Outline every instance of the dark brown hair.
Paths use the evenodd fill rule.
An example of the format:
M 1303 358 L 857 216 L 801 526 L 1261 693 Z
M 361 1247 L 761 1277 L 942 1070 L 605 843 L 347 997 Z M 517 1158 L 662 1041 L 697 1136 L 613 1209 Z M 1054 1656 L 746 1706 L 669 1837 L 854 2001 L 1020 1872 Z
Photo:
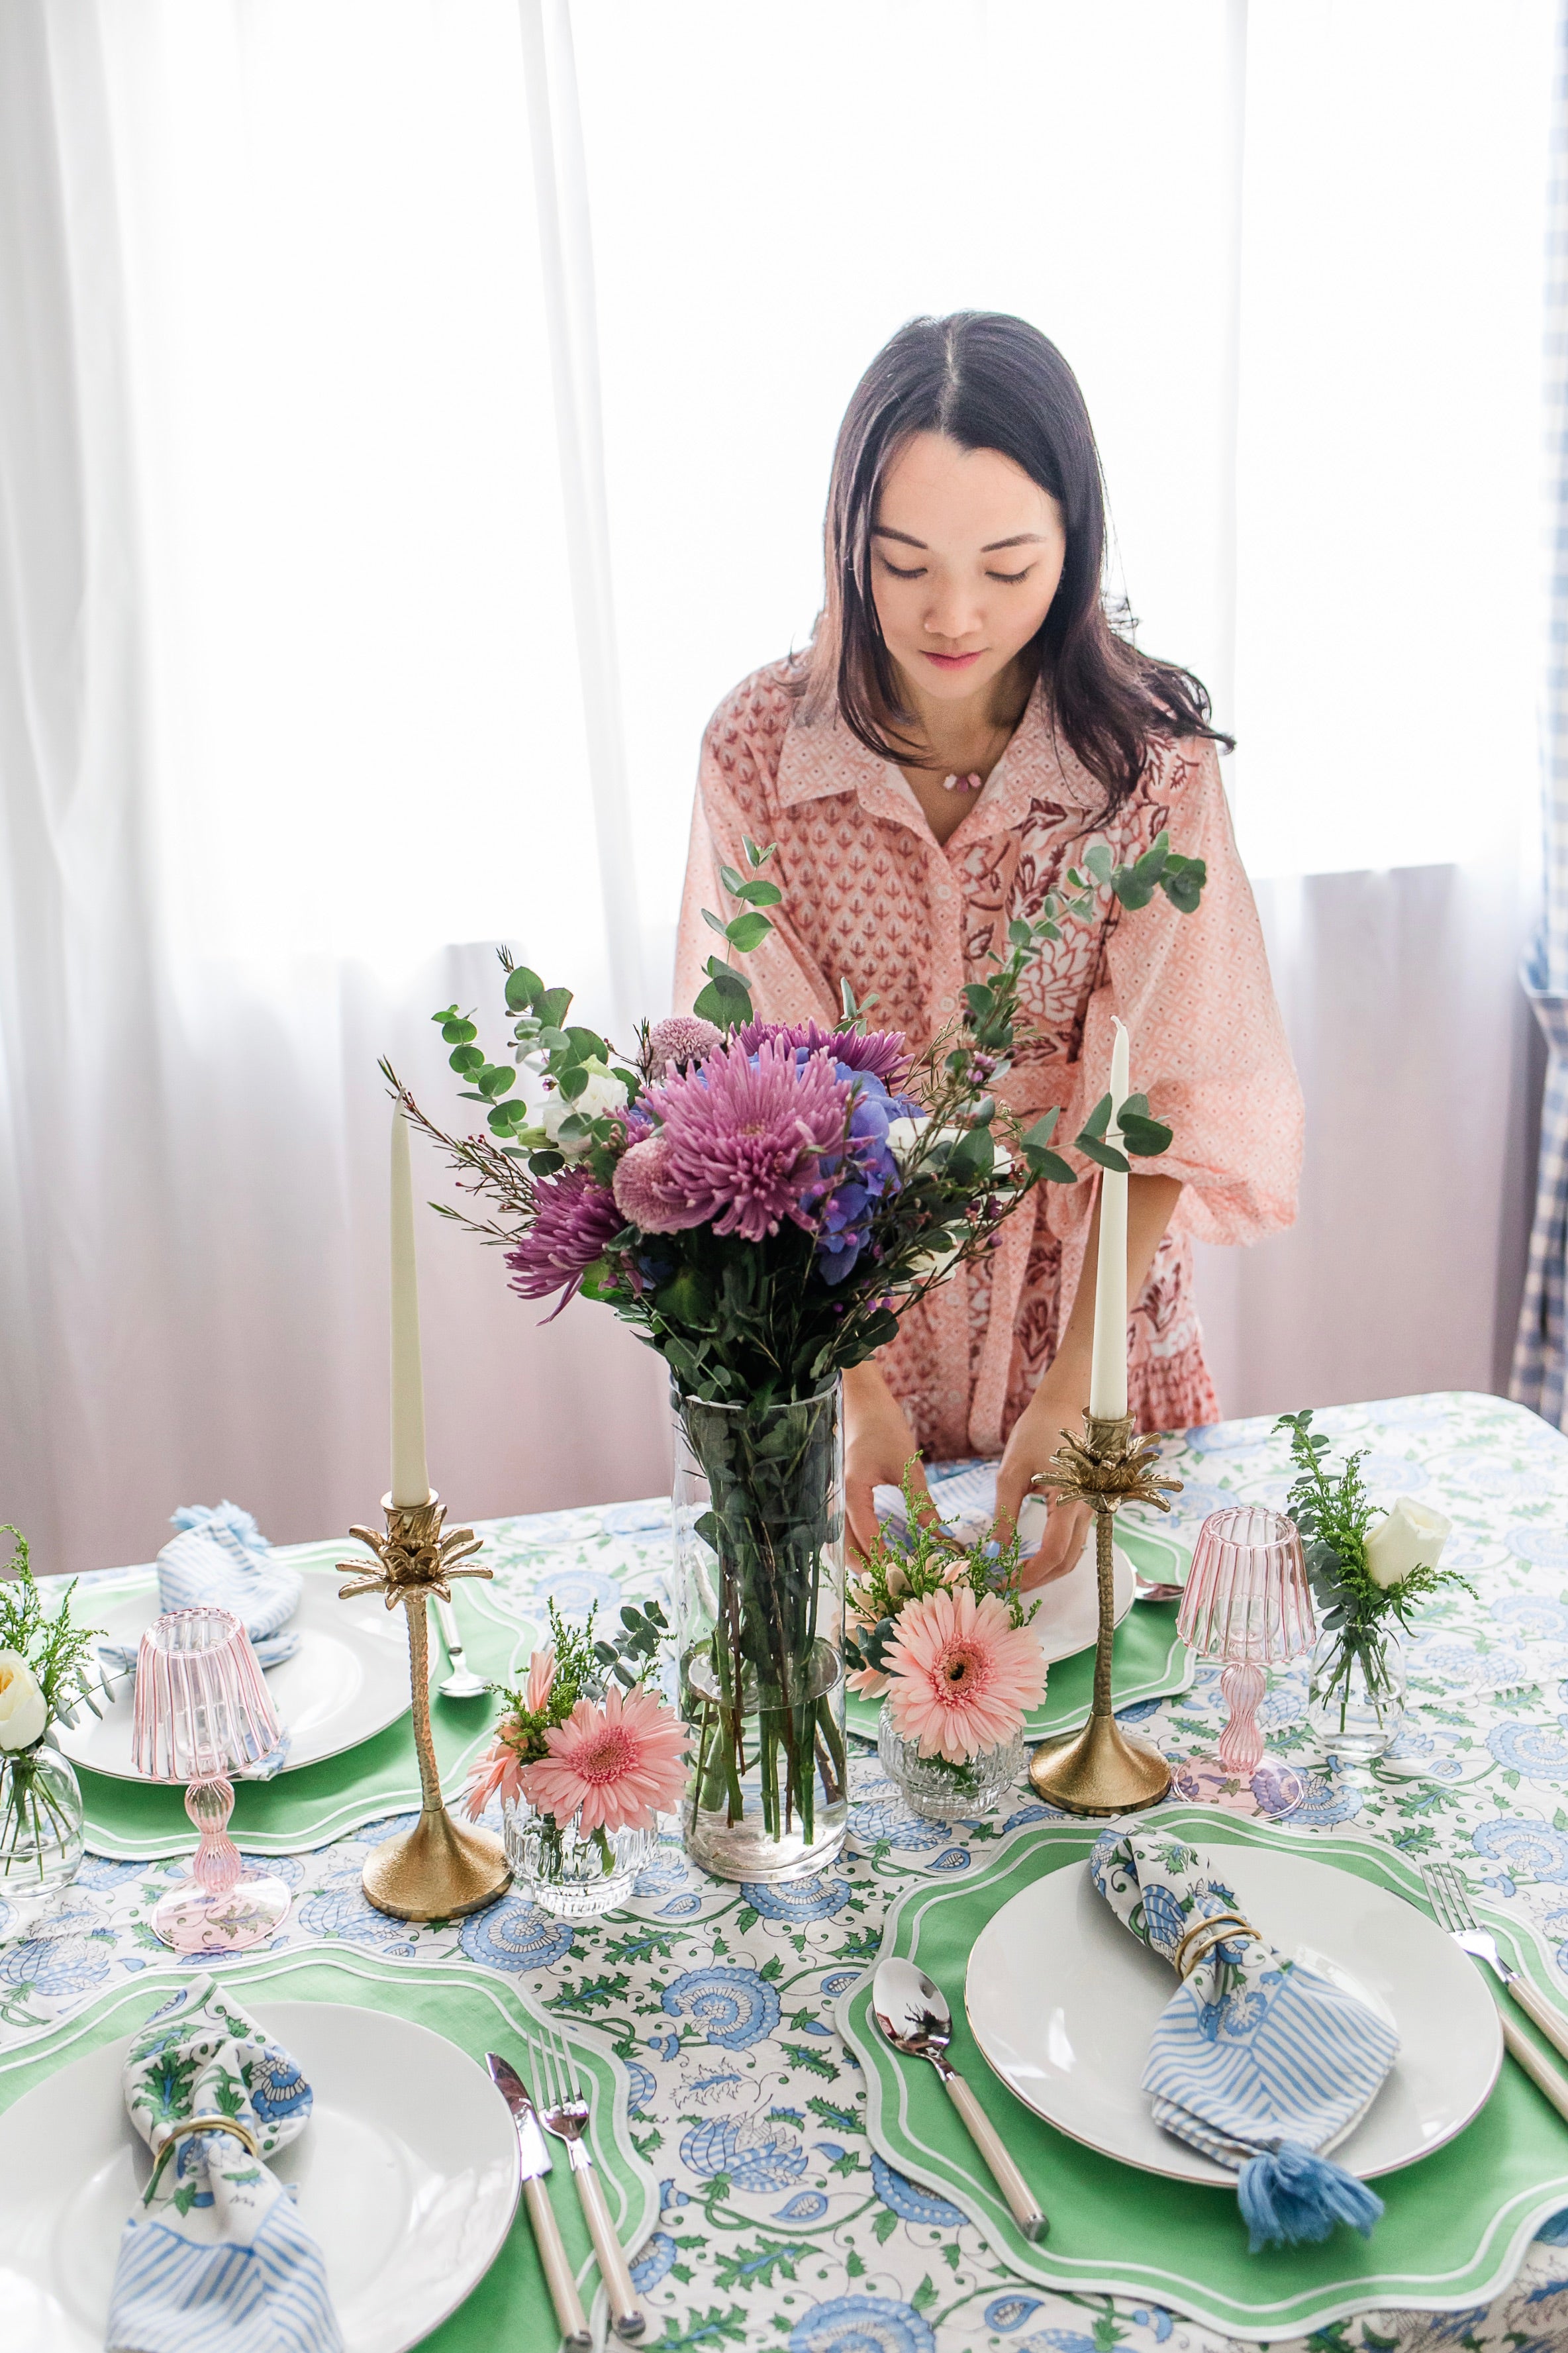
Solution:
M 969 449 L 992 448 L 1008 457 L 1060 504 L 1068 549 L 1061 579 L 1044 622 L 1026 651 L 1047 683 L 1057 726 L 1085 767 L 1105 788 L 1109 810 L 1132 792 L 1155 736 L 1203 736 L 1232 748 L 1232 739 L 1210 726 L 1207 691 L 1189 671 L 1142 654 L 1110 622 L 1102 592 L 1106 508 L 1099 456 L 1082 393 L 1065 358 L 1037 329 L 1007 313 L 963 312 L 907 322 L 872 361 L 851 398 L 837 442 L 825 527 L 826 598 L 803 687 L 808 716 L 837 703 L 847 726 L 868 749 L 896 764 L 913 765 L 911 742 L 898 735 L 913 719 L 900 701 L 896 670 L 879 624 L 871 585 L 871 533 L 879 485 L 898 451 L 914 433 L 937 431 Z

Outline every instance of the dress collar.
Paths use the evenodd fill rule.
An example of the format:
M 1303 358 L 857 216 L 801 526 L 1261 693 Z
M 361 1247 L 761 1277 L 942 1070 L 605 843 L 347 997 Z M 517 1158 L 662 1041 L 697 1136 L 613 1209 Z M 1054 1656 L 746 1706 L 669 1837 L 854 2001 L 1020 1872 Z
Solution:
M 1010 829 L 1023 821 L 1034 803 L 1042 801 L 1075 812 L 1089 812 L 1102 801 L 1101 788 L 1058 735 L 1042 683 L 1032 693 L 1015 733 L 973 808 L 950 841 L 968 841 Z M 836 708 L 814 720 L 805 720 L 797 704 L 785 733 L 776 777 L 780 804 L 788 807 L 811 800 L 854 791 L 869 812 L 928 829 L 912 792 L 896 766 L 880 759 L 850 733 Z

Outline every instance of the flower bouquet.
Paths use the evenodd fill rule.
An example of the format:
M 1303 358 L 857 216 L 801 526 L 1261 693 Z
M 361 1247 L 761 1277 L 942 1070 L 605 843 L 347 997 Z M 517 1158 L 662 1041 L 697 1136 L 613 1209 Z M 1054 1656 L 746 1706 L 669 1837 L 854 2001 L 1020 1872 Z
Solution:
M 531 1654 L 521 1687 L 493 1686 L 506 1703 L 491 1746 L 476 1761 L 465 1802 L 475 1821 L 498 1795 L 501 1799 L 504 1844 L 515 1875 L 541 1909 L 559 1917 L 587 1917 L 607 1910 L 624 1896 L 658 1841 L 658 1811 L 677 1807 L 685 1784 L 686 1730 L 650 1683 L 667 1624 L 658 1603 L 622 1609 L 623 1633 L 616 1644 L 594 1640 L 594 1611 L 581 1630 L 564 1625 L 552 1602 L 548 1607 L 552 1643 Z
M 1331 1440 L 1311 1430 L 1311 1411 L 1280 1417 L 1275 1430 L 1289 1433 L 1297 1475 L 1286 1504 L 1302 1539 L 1305 1567 L 1320 1609 L 1321 1629 L 1310 1670 L 1308 1722 L 1329 1753 L 1344 1761 L 1366 1761 L 1388 1749 L 1397 1734 L 1404 1709 L 1406 1673 L 1400 1631 L 1410 1632 L 1409 1609 L 1417 1599 L 1447 1583 L 1469 1588 L 1467 1579 L 1437 1565 L 1452 1524 L 1443 1515 L 1406 1497 L 1381 1514 L 1364 1490 L 1360 1469 L 1365 1449 L 1352 1453 L 1338 1476 L 1331 1479 L 1323 1462 Z
M 50 1609 L 31 1571 L 27 1541 L 15 1526 L 0 1528 L 15 1540 L 14 1575 L 0 1586 L 0 1893 L 33 1896 L 49 1894 L 68 1883 L 79 1864 L 83 1845 L 83 1804 L 74 1768 L 59 1749 L 53 1729 L 57 1722 L 70 1725 L 82 1704 L 98 1712 L 92 1694 L 101 1685 L 86 1665 L 100 1630 L 77 1628 L 70 1620 L 74 1579 Z
M 878 1748 L 884 1768 L 915 1812 L 940 1820 L 986 1813 L 1015 1779 L 1023 1761 L 1025 1716 L 1044 1699 L 1047 1668 L 1029 1622 L 1040 1604 L 1026 1604 L 1019 1588 L 1021 1544 L 1016 1533 L 1004 1542 L 995 1533 L 966 1548 L 931 1513 L 906 1472 L 907 1534 L 896 1541 L 885 1532 L 848 1582 L 846 1650 L 849 1686 L 868 1699 L 883 1694 Z
M 1052 1147 L 1054 1109 L 1025 1129 L 994 1092 L 1010 1064 L 1024 973 L 1066 922 L 1144 903 L 1156 885 L 1189 911 L 1203 883 L 1201 862 L 1173 860 L 1163 839 L 1133 867 L 1112 869 L 1101 844 L 1034 919 L 1008 925 L 1008 954 L 963 991 L 963 1013 L 921 1055 L 900 1034 L 873 1030 L 846 986 L 837 1029 L 757 1020 L 740 965 L 770 929 L 772 850 L 746 842 L 747 872 L 721 870 L 731 912 L 707 916 L 730 955 L 711 956 L 694 1012 L 641 1027 L 636 1054 L 620 1056 L 594 1030 L 567 1021 L 572 995 L 502 955 L 510 1059 L 488 1060 L 474 1020 L 449 1005 L 436 1015 L 468 1099 L 484 1108 L 488 1133 L 458 1139 L 429 1121 L 387 1064 L 382 1067 L 407 1117 L 447 1151 L 463 1188 L 499 1214 L 443 1209 L 505 1252 L 514 1289 L 524 1298 L 602 1301 L 663 1356 L 671 1371 L 678 1441 L 676 1624 L 681 1710 L 693 1736 L 686 1831 L 693 1857 L 723 1877 L 777 1880 L 816 1869 L 840 1844 L 847 1821 L 839 1377 L 894 1337 L 900 1315 L 962 1262 L 995 1247 L 1000 1225 L 1040 1182 L 1073 1183 L 1076 1172 Z M 1127 1150 L 1150 1157 L 1172 1136 L 1133 1096 L 1119 1123 Z M 1087 1158 L 1123 1171 L 1129 1161 L 1106 1141 L 1108 1095 L 1076 1140 Z

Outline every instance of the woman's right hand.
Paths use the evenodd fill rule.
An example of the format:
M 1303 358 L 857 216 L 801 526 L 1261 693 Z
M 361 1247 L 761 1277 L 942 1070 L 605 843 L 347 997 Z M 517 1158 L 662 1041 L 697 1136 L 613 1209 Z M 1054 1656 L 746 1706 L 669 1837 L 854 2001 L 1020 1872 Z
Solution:
M 873 1548 L 878 1538 L 878 1524 L 872 1490 L 879 1485 L 901 1487 L 908 1471 L 917 1493 L 925 1499 L 920 1514 L 922 1522 L 935 1516 L 914 1436 L 906 1414 L 873 1362 L 868 1362 L 848 1370 L 844 1377 L 846 1509 L 851 1543 L 862 1556 Z

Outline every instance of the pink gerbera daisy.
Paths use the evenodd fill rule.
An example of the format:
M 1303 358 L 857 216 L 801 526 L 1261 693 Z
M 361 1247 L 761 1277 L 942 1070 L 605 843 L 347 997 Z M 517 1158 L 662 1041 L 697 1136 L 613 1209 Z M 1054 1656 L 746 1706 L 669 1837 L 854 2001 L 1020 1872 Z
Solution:
M 476 1759 L 470 1770 L 470 1779 L 463 1801 L 470 1820 L 478 1820 L 496 1796 L 516 1802 L 522 1794 L 522 1765 L 518 1754 L 501 1732 L 491 1745 Z
M 550 1756 L 524 1768 L 521 1778 L 522 1792 L 538 1810 L 552 1814 L 560 1824 L 580 1811 L 581 1833 L 632 1828 L 654 1829 L 657 1810 L 675 1807 L 682 1793 L 685 1777 L 683 1758 L 689 1739 L 683 1725 L 657 1694 L 638 1688 L 626 1693 L 612 1685 L 601 1707 L 580 1699 L 566 1722 L 547 1731 Z
M 895 1728 L 904 1737 L 917 1739 L 920 1756 L 960 1763 L 1007 1740 L 1020 1728 L 1027 1709 L 1039 1704 L 1046 1687 L 1046 1666 L 1037 1639 L 1028 1626 L 1014 1628 L 1006 1606 L 994 1594 L 977 1598 L 968 1586 L 932 1593 L 910 1604 L 900 1616 L 886 1654 L 891 1683 L 888 1699 Z

